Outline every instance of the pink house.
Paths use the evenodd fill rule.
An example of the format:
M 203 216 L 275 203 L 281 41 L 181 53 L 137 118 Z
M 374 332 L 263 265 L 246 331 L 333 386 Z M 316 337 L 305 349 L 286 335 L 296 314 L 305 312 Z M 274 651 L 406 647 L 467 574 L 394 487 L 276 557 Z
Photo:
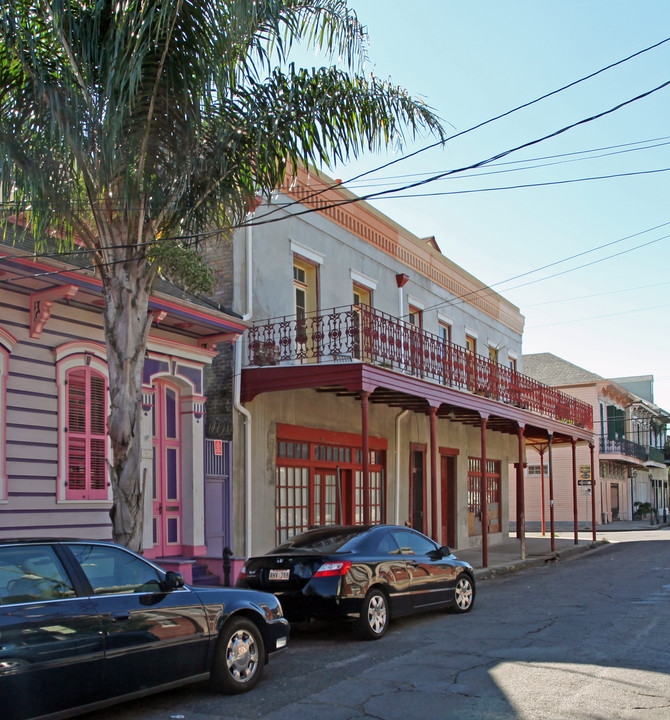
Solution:
M 0 260 L 0 537 L 57 536 L 109 539 L 111 492 L 105 467 L 110 451 L 106 430 L 108 372 L 102 324 L 100 282 L 90 269 L 67 265 L 57 258 L 33 257 L 31 246 L 3 245 Z M 220 348 L 235 341 L 248 325 L 237 316 L 187 296 L 167 283 L 159 282 L 149 304 L 153 320 L 144 367 L 141 435 L 142 451 L 142 479 L 145 489 L 144 549 L 147 557 L 190 560 L 183 569 L 188 578 L 193 558 L 207 554 L 206 508 L 208 464 L 227 449 L 224 443 L 206 442 L 204 424 L 206 371 Z M 209 518 L 210 525 L 222 526 L 225 519 Z

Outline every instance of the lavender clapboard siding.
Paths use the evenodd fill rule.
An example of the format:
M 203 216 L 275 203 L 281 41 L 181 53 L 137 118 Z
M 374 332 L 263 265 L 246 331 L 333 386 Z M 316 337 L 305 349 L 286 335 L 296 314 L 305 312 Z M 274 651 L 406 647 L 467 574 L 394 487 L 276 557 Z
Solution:
M 19 341 L 10 355 L 6 384 L 6 465 L 7 485 L 6 502 L 0 503 L 0 537 L 23 537 L 39 534 L 51 536 L 61 535 L 88 538 L 110 538 L 109 503 L 58 503 L 57 487 L 59 452 L 58 394 L 55 349 L 71 341 L 90 340 L 99 343 L 104 341 L 99 315 L 64 303 L 55 303 L 49 320 L 39 338 L 30 338 L 29 295 L 0 291 L 0 323 Z

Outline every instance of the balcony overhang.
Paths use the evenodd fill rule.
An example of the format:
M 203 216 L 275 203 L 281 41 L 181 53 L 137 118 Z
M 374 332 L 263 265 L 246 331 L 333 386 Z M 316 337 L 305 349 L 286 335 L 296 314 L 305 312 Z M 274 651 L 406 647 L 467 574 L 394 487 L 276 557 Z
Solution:
M 250 402 L 260 394 L 305 389 L 358 398 L 363 390 L 370 393 L 370 402 L 428 414 L 431 407 L 437 408 L 437 417 L 479 427 L 482 418 L 487 418 L 487 427 L 492 430 L 517 435 L 519 427 L 523 427 L 526 442 L 530 444 L 546 443 L 551 434 L 552 444 L 571 443 L 593 443 L 593 433 L 589 430 L 555 420 L 519 407 L 448 387 L 362 362 L 340 362 L 256 367 L 243 369 L 241 381 L 241 401 Z

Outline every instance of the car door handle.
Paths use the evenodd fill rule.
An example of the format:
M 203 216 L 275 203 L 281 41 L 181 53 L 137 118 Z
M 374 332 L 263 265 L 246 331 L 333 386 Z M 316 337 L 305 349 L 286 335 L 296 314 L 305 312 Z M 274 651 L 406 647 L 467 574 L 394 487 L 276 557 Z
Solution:
M 112 613 L 110 615 L 111 622 L 116 623 L 121 622 L 125 622 L 129 620 L 131 616 L 129 612 L 118 612 Z
M 415 560 L 409 560 L 407 561 L 406 561 L 408 565 L 415 567 L 419 566 L 419 561 Z

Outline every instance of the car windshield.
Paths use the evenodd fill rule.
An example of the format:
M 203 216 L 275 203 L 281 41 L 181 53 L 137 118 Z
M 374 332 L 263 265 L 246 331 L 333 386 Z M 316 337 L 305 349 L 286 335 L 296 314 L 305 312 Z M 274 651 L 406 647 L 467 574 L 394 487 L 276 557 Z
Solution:
M 322 528 L 297 535 L 279 546 L 273 552 L 291 552 L 303 550 L 331 553 L 336 552 L 348 552 L 352 550 L 356 540 L 360 537 L 361 531 L 357 530 L 338 528 Z

